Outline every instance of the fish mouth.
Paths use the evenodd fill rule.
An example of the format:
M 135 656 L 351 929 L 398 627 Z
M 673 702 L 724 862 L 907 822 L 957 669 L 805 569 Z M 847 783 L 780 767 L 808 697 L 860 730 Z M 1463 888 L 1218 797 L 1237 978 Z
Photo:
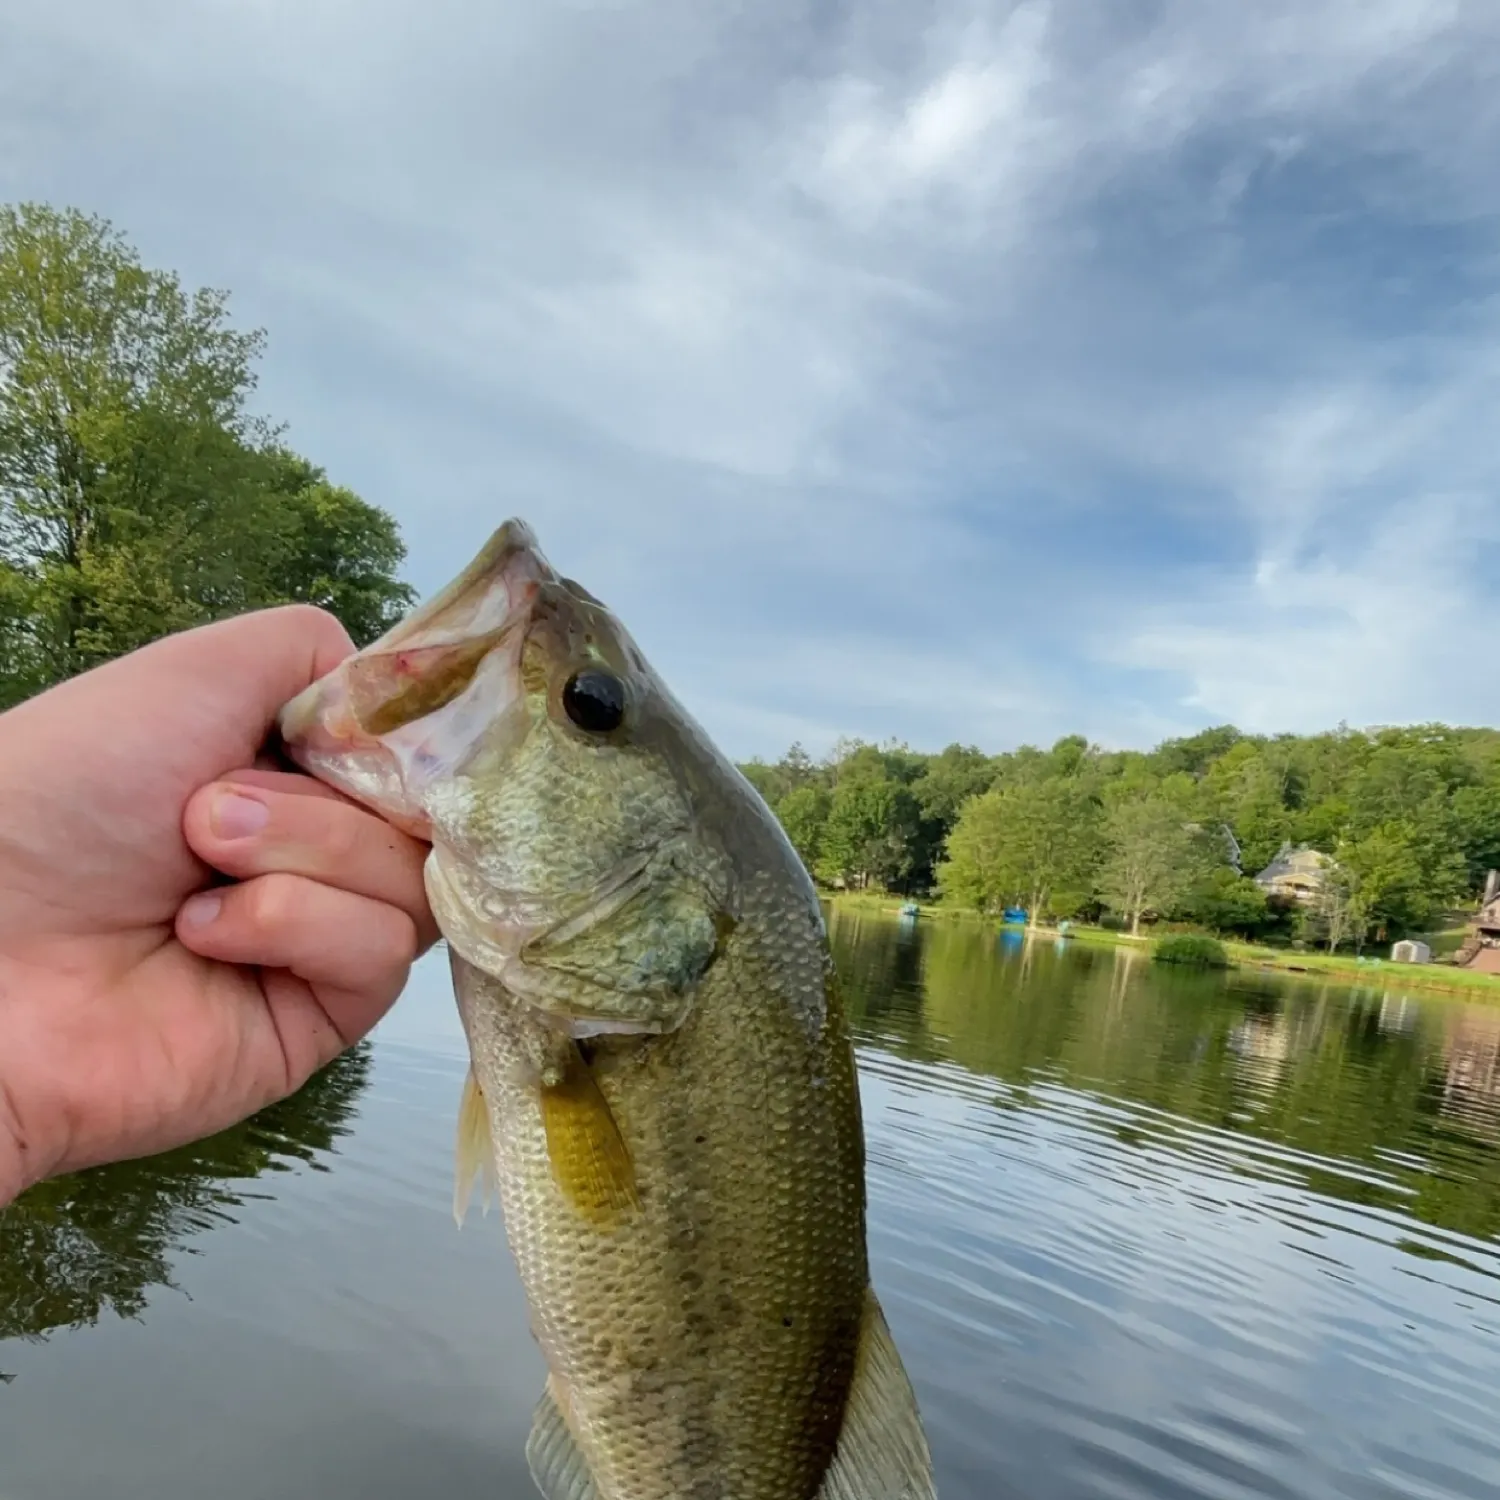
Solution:
M 449 585 L 374 642 L 349 657 L 288 702 L 280 712 L 277 725 L 287 756 L 304 770 L 375 809 L 393 823 L 420 837 L 430 837 L 430 824 L 421 802 L 424 788 L 457 765 L 514 692 L 513 682 L 526 629 L 541 589 L 558 580 L 527 523 L 513 518 L 497 530 L 467 568 Z

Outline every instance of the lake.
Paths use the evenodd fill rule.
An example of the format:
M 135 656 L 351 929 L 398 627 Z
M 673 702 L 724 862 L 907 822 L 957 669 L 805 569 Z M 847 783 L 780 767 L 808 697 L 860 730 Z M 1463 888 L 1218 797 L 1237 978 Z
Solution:
M 945 925 L 834 915 L 829 921 L 859 1039 L 868 1144 L 875 1282 L 919 1390 L 944 1500 L 1494 1497 L 1500 1476 L 1500 1010 L 1270 977 L 1166 972 L 1133 953 Z M 453 1130 L 466 1057 L 442 954 L 428 957 L 377 1035 L 284 1104 L 196 1149 L 43 1186 L 0 1218 L 0 1500 L 305 1500 L 534 1500 L 521 1449 L 544 1375 L 497 1215 L 451 1221 Z

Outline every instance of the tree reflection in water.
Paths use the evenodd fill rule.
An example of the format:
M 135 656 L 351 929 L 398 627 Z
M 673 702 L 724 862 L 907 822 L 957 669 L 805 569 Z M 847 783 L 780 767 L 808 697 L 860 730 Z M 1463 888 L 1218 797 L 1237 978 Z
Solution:
M 318 1158 L 350 1130 L 355 1106 L 370 1078 L 370 1044 L 364 1041 L 314 1077 L 296 1095 L 205 1141 L 151 1158 L 96 1168 L 37 1185 L 0 1214 L 0 1339 L 41 1339 L 54 1330 L 96 1324 L 107 1311 L 125 1319 L 139 1317 L 157 1288 L 175 1289 L 171 1263 L 179 1253 L 195 1253 L 188 1241 L 200 1231 L 234 1220 L 234 1208 L 248 1198 L 269 1196 L 243 1186 L 267 1173 L 292 1170 L 299 1164 L 317 1172 L 329 1170 Z

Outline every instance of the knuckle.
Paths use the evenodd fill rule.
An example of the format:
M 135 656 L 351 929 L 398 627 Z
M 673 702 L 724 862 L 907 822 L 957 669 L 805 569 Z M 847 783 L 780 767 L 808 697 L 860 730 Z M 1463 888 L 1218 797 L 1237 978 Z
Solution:
M 415 923 L 407 914 L 395 909 L 390 909 L 388 916 L 381 924 L 384 962 L 383 967 L 392 970 L 404 969 L 414 963 L 418 953 L 418 936 Z
M 320 606 L 304 602 L 294 602 L 279 607 L 279 611 L 286 620 L 310 633 L 330 636 L 343 631 L 343 626 L 331 612 Z
M 247 910 L 246 915 L 250 926 L 258 931 L 269 932 L 284 928 L 292 923 L 301 904 L 299 900 L 299 880 L 277 872 L 257 878 L 245 888 Z
M 364 840 L 361 814 L 357 810 L 319 799 L 302 798 L 309 820 L 316 822 L 316 827 L 309 830 L 313 835 L 313 844 L 325 869 L 345 869 L 354 865 L 362 856 Z

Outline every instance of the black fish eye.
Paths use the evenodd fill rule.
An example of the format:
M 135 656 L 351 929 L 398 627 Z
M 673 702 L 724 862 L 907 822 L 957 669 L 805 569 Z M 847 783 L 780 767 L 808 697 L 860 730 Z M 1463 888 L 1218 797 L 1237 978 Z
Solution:
M 562 695 L 563 707 L 569 718 L 578 728 L 592 734 L 606 734 L 618 728 L 624 719 L 626 702 L 625 686 L 619 677 L 603 669 L 589 668 L 575 673 L 565 684 Z

